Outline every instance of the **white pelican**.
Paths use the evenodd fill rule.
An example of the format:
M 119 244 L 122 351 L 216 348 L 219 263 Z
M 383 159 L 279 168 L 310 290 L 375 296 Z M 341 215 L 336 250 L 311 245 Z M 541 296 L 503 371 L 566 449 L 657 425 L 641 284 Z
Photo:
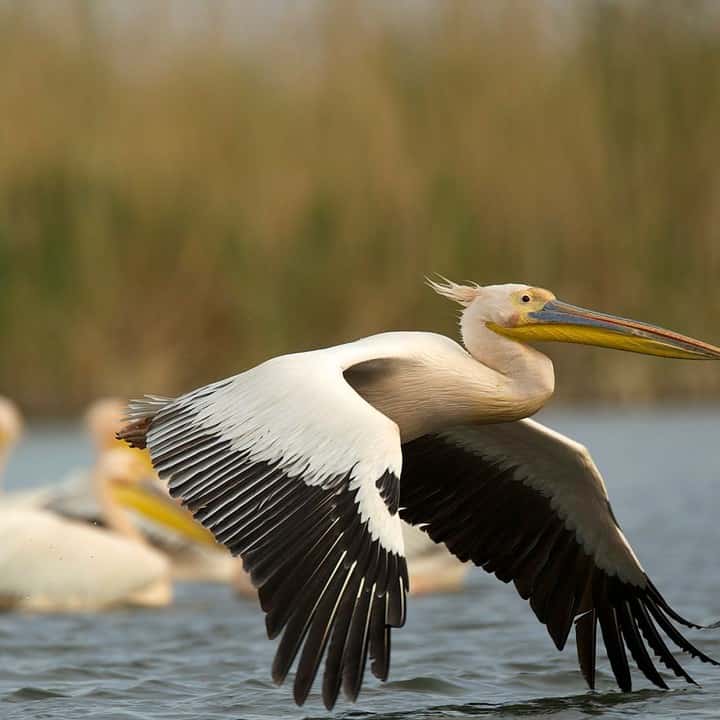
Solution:
M 113 484 L 128 482 L 145 471 L 137 454 L 120 447 L 102 453 L 92 473 L 92 484 L 97 495 L 102 519 L 108 530 L 69 520 L 28 503 L 21 493 L 12 493 L 9 499 L 0 493 L 0 609 L 51 612 L 99 610 L 121 605 L 146 606 L 154 607 L 168 604 L 172 598 L 170 567 L 165 557 L 146 545 L 126 514 L 112 501 Z M 7 400 L 0 397 L 0 457 L 7 457 L 12 445 L 19 437 L 21 426 L 19 411 Z
M 102 520 L 96 489 L 97 485 L 93 467 L 75 471 L 68 476 L 57 481 L 27 490 L 16 491 L 4 496 L 2 503 L 29 509 L 45 509 L 63 517 L 96 523 Z M 127 446 L 115 438 L 118 429 L 122 427 L 125 403 L 115 398 L 104 398 L 90 404 L 85 414 L 85 425 L 95 450 L 95 463 L 109 450 L 120 448 L 127 452 Z M 135 460 L 130 460 L 131 456 L 125 456 L 137 469 L 141 469 L 139 463 L 146 462 L 146 475 L 155 476 L 155 472 L 146 454 L 135 450 Z M 2 398 L 0 402 L 0 411 L 2 402 L 12 405 L 9 400 Z M 0 430 L 6 424 L 0 416 Z M 14 413 L 17 419 L 21 417 L 16 407 Z
M 4 496 L 2 505 L 25 509 L 48 510 L 54 515 L 95 525 L 104 525 L 137 541 L 144 541 L 163 554 L 170 563 L 173 578 L 187 581 L 230 582 L 235 569 L 235 561 L 225 548 L 217 544 L 211 534 L 193 519 L 191 515 L 168 495 L 165 487 L 158 484 L 156 473 L 146 452 L 131 449 L 115 437 L 123 422 L 125 403 L 116 398 L 107 397 L 94 401 L 85 412 L 85 426 L 94 448 L 98 465 L 73 472 L 63 480 L 30 490 L 16 491 Z M 111 479 L 98 479 L 98 470 L 104 456 L 115 458 L 116 471 Z M 9 419 L 4 424 L 0 416 L 0 433 L 3 426 L 11 427 Z M 14 416 L 19 422 L 19 413 L 15 409 Z M 0 414 L 4 408 L 0 399 Z
M 298 705 L 305 701 L 324 654 L 326 660 L 321 694 L 328 709 L 334 705 L 341 686 L 349 700 L 358 696 L 369 651 L 372 672 L 383 681 L 389 674 L 390 628 L 404 625 L 408 582 L 400 518 L 423 528 L 434 541 L 443 543 L 462 560 L 471 560 L 505 582 L 512 581 L 562 650 L 574 620 L 580 669 L 593 688 L 598 623 L 617 683 L 624 692 L 632 689 L 626 647 L 649 681 L 666 688 L 645 643 L 670 671 L 692 683 L 660 634 L 694 657 L 715 663 L 683 637 L 673 623 L 697 627 L 672 610 L 647 575 L 614 518 L 601 475 L 584 447 L 528 418 L 545 404 L 555 390 L 552 361 L 525 342 L 540 340 L 576 342 L 675 358 L 720 359 L 720 348 L 654 326 L 567 305 L 546 290 L 522 284 L 464 286 L 449 282 L 431 287 L 463 306 L 460 324 L 464 348 L 444 336 L 423 332 L 397 332 L 377 335 L 335 347 L 277 357 L 247 371 L 173 399 L 152 396 L 130 403 L 129 423 L 120 436 L 137 447 L 149 447 L 153 463 L 170 488 L 207 528 L 243 560 L 257 589 L 271 639 L 282 633 L 272 669 L 274 681 L 282 682 L 299 653 L 293 692 Z
M 217 544 L 210 533 L 193 519 L 187 511 L 168 495 L 165 487 L 155 485 L 156 475 L 145 452 L 140 456 L 148 462 L 146 477 L 140 482 L 113 483 L 105 486 L 109 495 L 105 502 L 113 504 L 119 516 L 119 506 L 132 511 L 134 532 L 164 554 L 170 562 L 173 579 L 189 582 L 230 582 L 235 570 L 235 561 L 223 546 Z M 119 446 L 125 451 L 129 449 L 125 443 L 118 441 L 116 434 L 122 426 L 125 412 L 125 403 L 116 398 L 104 398 L 94 402 L 86 413 L 86 425 L 99 455 Z M 131 518 L 122 513 L 129 523 Z M 54 503 L 53 510 L 60 504 Z M 137 521 L 142 521 L 138 529 Z

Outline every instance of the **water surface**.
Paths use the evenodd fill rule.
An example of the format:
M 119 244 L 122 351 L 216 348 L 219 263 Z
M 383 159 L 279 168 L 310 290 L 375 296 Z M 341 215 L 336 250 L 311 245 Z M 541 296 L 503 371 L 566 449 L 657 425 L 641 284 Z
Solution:
M 301 710 L 292 704 L 290 687 L 275 688 L 268 675 L 275 644 L 265 639 L 262 617 L 254 602 L 236 600 L 227 587 L 207 585 L 179 585 L 175 606 L 161 611 L 122 611 L 93 615 L 53 616 L 0 615 L 0 718 L 96 718 L 105 720 L 321 718 L 328 715 L 315 691 Z M 577 668 L 573 638 L 560 654 L 524 602 L 509 587 L 476 569 L 461 595 L 411 598 L 407 627 L 394 633 L 391 680 L 383 685 L 369 677 L 357 705 L 340 701 L 333 715 L 351 718 L 520 718 L 546 716 L 560 719 L 599 716 L 607 718 L 675 718 L 686 715 L 713 718 L 720 716 L 720 670 L 682 656 L 682 661 L 701 687 L 688 686 L 669 677 L 670 691 L 657 691 L 634 671 L 634 693 L 622 694 L 615 689 L 606 659 L 600 654 L 597 692 L 588 692 Z M 669 601 L 683 614 L 700 622 L 720 618 L 720 409 L 621 413 L 590 411 L 544 413 L 545 422 L 587 444 L 604 474 L 617 516 L 646 569 Z M 73 427 L 48 427 L 33 429 L 8 468 L 9 489 L 40 485 L 89 460 L 89 447 Z M 690 638 L 710 654 L 720 658 L 720 630 L 688 632 Z

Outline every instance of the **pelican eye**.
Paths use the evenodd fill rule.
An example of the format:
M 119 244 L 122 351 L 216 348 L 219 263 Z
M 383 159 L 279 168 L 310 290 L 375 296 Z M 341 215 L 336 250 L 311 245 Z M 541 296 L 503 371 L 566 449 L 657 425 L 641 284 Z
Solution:
M 531 299 L 531 298 L 528 294 L 524 294 L 521 298 L 522 302 L 527 303 L 529 303 Z

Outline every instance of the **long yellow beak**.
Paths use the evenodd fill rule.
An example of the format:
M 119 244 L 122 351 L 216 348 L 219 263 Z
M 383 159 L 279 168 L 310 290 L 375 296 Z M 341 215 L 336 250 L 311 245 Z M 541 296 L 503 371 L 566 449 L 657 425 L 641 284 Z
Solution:
M 710 360 L 720 360 L 720 348 L 709 344 L 654 325 L 582 308 L 553 299 L 549 301 L 539 310 L 528 313 L 514 328 L 488 324 L 494 331 L 506 336 L 523 341 L 556 341 L 591 345 L 671 358 Z
M 217 543 L 210 532 L 192 518 L 192 514 L 182 507 L 149 482 L 131 483 L 112 483 L 111 488 L 113 500 L 122 507 L 133 510 L 154 523 L 160 526 L 171 529 L 183 537 L 200 544 L 217 547 Z

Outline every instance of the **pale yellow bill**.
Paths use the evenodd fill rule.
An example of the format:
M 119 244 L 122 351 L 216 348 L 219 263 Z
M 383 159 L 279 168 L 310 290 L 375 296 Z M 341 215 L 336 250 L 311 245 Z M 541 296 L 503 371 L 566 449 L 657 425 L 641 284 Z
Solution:
M 217 547 L 217 543 L 211 533 L 194 519 L 191 513 L 149 483 L 123 484 L 114 483 L 111 487 L 113 500 L 122 507 L 133 510 L 157 525 L 173 530 L 183 537 L 200 544 Z
M 654 325 L 581 308 L 556 300 L 550 300 L 543 308 L 519 318 L 517 324 L 511 327 L 488 323 L 489 327 L 497 333 L 525 342 L 540 341 L 555 341 L 591 345 L 671 358 L 720 360 L 720 348 L 696 339 Z

